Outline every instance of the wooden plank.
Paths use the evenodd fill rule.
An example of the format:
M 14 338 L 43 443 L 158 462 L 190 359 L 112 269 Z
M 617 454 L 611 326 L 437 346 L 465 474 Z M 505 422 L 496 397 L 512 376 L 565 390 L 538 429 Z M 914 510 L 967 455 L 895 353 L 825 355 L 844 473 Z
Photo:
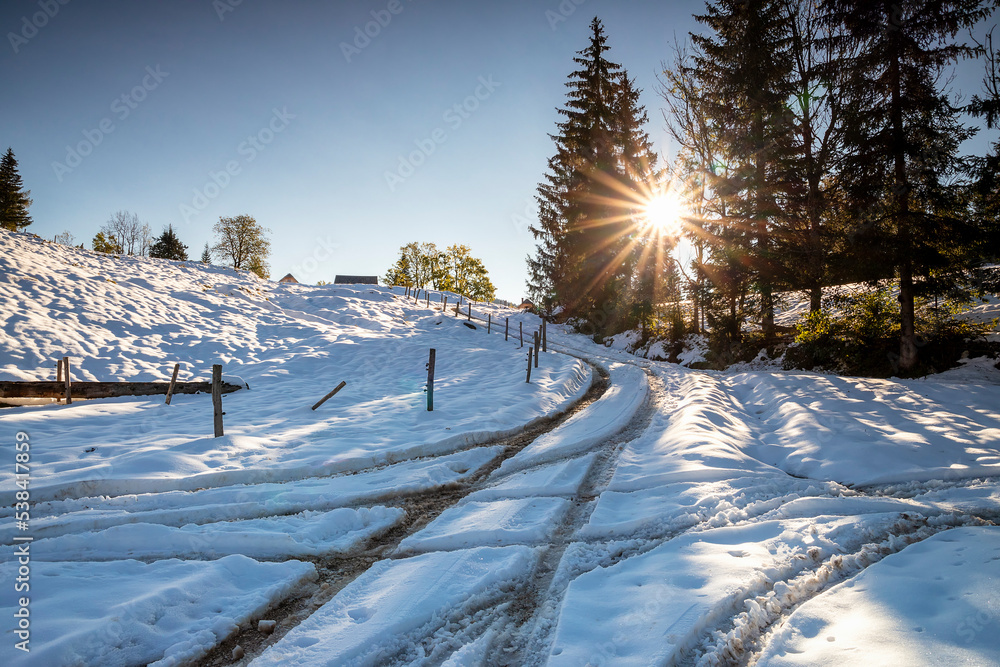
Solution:
M 140 396 L 167 395 L 170 383 L 164 382 L 85 382 L 73 382 L 71 386 L 72 398 L 83 399 L 111 398 L 125 396 Z M 65 398 L 65 382 L 40 381 L 36 382 L 0 381 L 0 398 Z M 176 382 L 173 394 L 211 393 L 211 382 Z M 223 383 L 221 388 L 223 395 L 243 389 L 242 385 Z
M 175 363 L 173 371 L 171 380 L 169 384 L 168 390 L 166 395 L 165 404 L 170 405 L 175 386 L 179 371 L 179 363 Z
M 222 395 L 221 389 L 222 381 L 222 364 L 214 364 L 212 367 L 212 380 L 211 384 L 214 419 L 214 437 L 222 437 L 224 434 L 223 422 Z
M 315 411 L 319 407 L 329 399 L 331 398 L 341 390 L 347 384 L 346 381 L 341 381 L 334 389 L 327 394 L 315 404 L 310 408 Z

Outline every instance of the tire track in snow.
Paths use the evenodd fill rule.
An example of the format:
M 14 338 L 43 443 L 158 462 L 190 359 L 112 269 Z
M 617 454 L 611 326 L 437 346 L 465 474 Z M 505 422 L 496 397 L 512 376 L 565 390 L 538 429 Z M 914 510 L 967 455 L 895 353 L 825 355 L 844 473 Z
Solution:
M 626 444 L 640 435 L 648 428 L 656 409 L 656 403 L 663 400 L 664 393 L 659 390 L 660 380 L 651 372 L 645 371 L 652 387 L 641 407 L 627 424 L 601 446 L 567 512 L 549 543 L 544 549 L 539 562 L 524 586 L 517 591 L 515 611 L 506 621 L 506 627 L 491 644 L 488 654 L 493 656 L 489 664 L 502 666 L 513 665 L 534 664 L 540 656 L 547 655 L 552 622 L 556 617 L 569 582 L 557 582 L 555 578 L 564 555 L 582 526 L 586 525 L 600 496 L 610 483 L 621 452 Z
M 257 632 L 256 621 L 241 628 L 197 663 L 207 667 L 220 667 L 224 665 L 246 665 L 321 607 L 376 562 L 389 557 L 404 539 L 422 529 L 448 508 L 454 506 L 466 496 L 484 487 L 493 472 L 539 437 L 557 428 L 567 420 L 600 399 L 609 387 L 609 374 L 593 365 L 595 374 L 591 386 L 582 398 L 562 413 L 545 418 L 516 435 L 479 446 L 503 446 L 502 453 L 468 479 L 448 489 L 436 489 L 415 494 L 394 502 L 387 500 L 380 504 L 406 509 L 407 516 L 392 529 L 371 541 L 362 552 L 346 557 L 314 558 L 296 558 L 312 562 L 317 568 L 320 577 L 295 597 L 281 601 L 266 618 L 278 621 L 270 636 Z M 232 661 L 232 651 L 238 645 L 244 649 L 245 657 L 237 661 Z M 488 621 L 473 625 L 486 631 Z

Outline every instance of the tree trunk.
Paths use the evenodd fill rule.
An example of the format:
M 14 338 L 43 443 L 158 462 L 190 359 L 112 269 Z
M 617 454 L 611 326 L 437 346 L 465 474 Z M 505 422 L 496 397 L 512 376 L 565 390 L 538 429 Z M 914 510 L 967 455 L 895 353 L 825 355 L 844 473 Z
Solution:
M 896 223 L 896 247 L 899 271 L 899 295 L 901 322 L 900 339 L 900 369 L 905 371 L 912 370 L 917 364 L 918 356 L 916 344 L 913 272 L 909 223 L 909 187 L 906 166 L 905 143 L 906 139 L 902 110 L 902 98 L 899 56 L 897 55 L 890 65 L 891 97 L 891 114 L 894 168 L 894 192 Z

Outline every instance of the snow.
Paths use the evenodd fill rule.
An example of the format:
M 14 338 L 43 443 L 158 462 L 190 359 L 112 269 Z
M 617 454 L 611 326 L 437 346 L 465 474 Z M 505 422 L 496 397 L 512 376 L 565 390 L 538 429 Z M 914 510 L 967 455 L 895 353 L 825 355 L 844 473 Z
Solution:
M 618 432 L 630 421 L 648 397 L 649 387 L 647 379 L 641 369 L 623 364 L 610 364 L 611 387 L 601 398 L 571 417 L 557 429 L 542 436 L 512 458 L 505 461 L 500 470 L 506 473 L 549 462 L 584 452 Z
M 494 477 L 500 477 L 501 482 L 469 495 L 468 500 L 494 500 L 504 498 L 536 496 L 572 496 L 576 494 L 594 460 L 594 454 L 588 454 L 576 458 L 528 469 L 505 475 L 500 471 L 494 472 Z
M 180 380 L 207 378 L 213 363 L 223 363 L 225 372 L 242 377 L 252 388 L 224 396 L 226 437 L 212 438 L 211 406 L 206 396 L 179 395 L 166 407 L 161 397 L 123 398 L 7 409 L 0 416 L 2 427 L 26 429 L 40 445 L 32 460 L 46 474 L 36 480 L 36 498 L 156 491 L 291 479 L 354 470 L 416 457 L 449 453 L 520 429 L 568 406 L 590 386 L 590 367 L 568 356 L 548 354 L 527 385 L 520 351 L 515 343 L 466 328 L 453 318 L 401 298 L 382 287 L 289 285 L 262 281 L 251 274 L 193 263 L 102 255 L 4 231 L 0 235 L 0 379 L 54 379 L 54 360 L 69 355 L 74 378 L 81 380 L 168 380 L 174 361 L 181 364 Z M 426 411 L 423 390 L 429 348 L 437 349 L 434 412 Z M 348 381 L 344 390 L 316 411 L 309 408 L 342 379 Z M 14 486 L 12 468 L 0 470 L 0 487 L 6 500 Z
M 1000 415 L 994 407 L 1000 403 L 1000 385 L 968 385 L 961 402 L 955 402 L 956 387 L 950 383 L 837 377 L 806 374 L 787 375 L 750 373 L 733 376 L 727 382 L 731 393 L 749 413 L 743 418 L 755 433 L 757 441 L 744 447 L 746 453 L 795 475 L 858 485 L 884 484 L 892 482 L 1000 475 Z
M 312 478 L 280 484 L 236 485 L 188 492 L 180 491 L 111 497 L 91 497 L 42 503 L 32 509 L 34 537 L 50 537 L 81 530 L 97 530 L 127 523 L 155 523 L 174 526 L 223 520 L 239 520 L 307 511 L 326 510 L 353 504 L 368 503 L 434 490 L 453 485 L 476 473 L 499 455 L 501 448 L 495 446 L 476 448 L 444 457 L 406 462 L 372 471 L 329 478 Z M 0 529 L 0 535 L 8 539 L 17 533 L 8 513 L 7 524 Z
M 254 667 L 273 665 L 328 665 L 377 664 L 410 647 L 404 638 L 426 626 L 439 626 L 470 608 L 486 606 L 497 594 L 500 588 L 524 577 L 534 563 L 535 555 L 531 549 L 522 546 L 429 553 L 403 560 L 383 560 L 378 562 L 251 663 Z
M 32 664 L 192 664 L 237 630 L 253 635 L 261 620 L 275 620 L 280 640 L 263 650 L 239 638 L 253 664 L 592 664 L 848 664 L 855 654 L 874 664 L 1000 664 L 996 589 L 1000 508 L 1000 375 L 992 358 L 968 359 L 951 371 L 916 380 L 875 380 L 772 370 L 777 362 L 763 355 L 738 371 L 704 372 L 633 356 L 634 336 L 617 337 L 608 348 L 555 323 L 548 326 L 548 349 L 525 384 L 524 351 L 515 340 L 504 341 L 502 319 L 533 332 L 541 320 L 496 304 L 473 304 L 477 328 L 384 287 L 280 285 L 219 267 L 95 254 L 0 230 L 0 378 L 52 379 L 54 359 L 69 353 L 78 380 L 164 380 L 179 361 L 183 379 L 204 378 L 213 362 L 250 387 L 225 397 L 226 436 L 212 439 L 207 396 L 124 398 L 0 409 L 2 428 L 31 433 L 31 530 L 22 532 L 15 520 L 13 465 L 0 472 L 0 539 L 31 535 Z M 608 391 L 556 422 L 591 386 L 594 366 L 608 373 Z M 426 358 L 436 348 L 435 411 L 425 409 Z M 688 337 L 682 362 L 704 360 L 704 337 Z M 11 640 L 0 649 L 0 664 L 28 664 Z M 315 412 L 309 407 L 343 378 L 348 387 Z M 0 594 L 0 615 L 13 618 L 13 585 Z M 16 563 L 8 559 L 0 573 L 9 583 Z M 301 596 L 300 612 L 288 613 L 290 596 Z M 540 430 L 530 443 L 520 434 L 530 426 Z M 482 319 L 497 322 L 488 336 Z
M 559 498 L 525 498 L 490 502 L 469 501 L 448 509 L 424 529 L 402 541 L 398 552 L 404 553 L 465 548 L 472 546 L 494 546 L 537 543 L 550 537 L 559 519 L 569 507 L 569 501 Z
M 790 667 L 796 665 L 815 667 L 882 664 L 933 665 L 996 665 L 1000 650 L 1000 600 L 997 583 L 1000 578 L 1000 529 L 995 527 L 961 528 L 943 532 L 879 561 L 853 578 L 809 600 L 794 611 L 774 635 L 757 664 L 761 667 Z
M 69 535 L 35 541 L 32 548 L 34 558 L 40 560 L 106 560 L 128 558 L 216 557 L 240 553 L 258 559 L 293 557 L 344 555 L 362 546 L 371 538 L 385 532 L 405 517 L 405 510 L 378 506 L 370 509 L 341 508 L 327 512 L 309 511 L 290 516 L 280 516 L 234 522 L 215 522 L 198 525 L 190 524 L 177 528 L 156 524 L 136 523 L 117 526 L 100 531 Z
M 212 562 L 165 560 L 147 564 L 133 560 L 104 563 L 33 562 L 30 583 L 32 630 L 29 653 L 14 649 L 10 629 L 0 652 L 4 665 L 44 665 L 51 667 L 78 665 L 123 665 L 150 664 L 162 667 L 185 664 L 198 659 L 236 630 L 238 625 L 257 617 L 295 590 L 302 583 L 317 578 L 313 564 L 296 561 L 263 564 L 246 557 L 233 555 Z M 4 586 L 0 595 L 0 616 L 11 618 L 18 603 L 12 586 Z M 12 581 L 18 565 L 12 562 L 0 564 L 3 581 Z

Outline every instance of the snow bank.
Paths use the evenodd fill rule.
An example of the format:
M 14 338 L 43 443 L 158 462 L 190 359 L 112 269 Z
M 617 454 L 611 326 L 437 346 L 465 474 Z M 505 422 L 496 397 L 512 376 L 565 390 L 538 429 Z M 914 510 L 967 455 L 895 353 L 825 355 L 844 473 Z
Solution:
M 996 595 L 1000 572 L 1000 528 L 992 527 L 958 528 L 937 534 L 881 560 L 850 580 L 840 584 L 799 606 L 775 633 L 756 664 L 760 667 L 790 667 L 796 665 L 815 667 L 865 666 L 874 664 L 939 665 L 992 665 L 1000 662 L 1000 596 Z
M 238 629 L 238 625 L 258 617 L 305 581 L 317 578 L 313 564 L 300 562 L 260 563 L 243 556 L 230 556 L 211 562 L 168 560 L 147 564 L 132 560 L 103 563 L 32 562 L 31 591 L 32 634 L 29 654 L 14 649 L 12 637 L 7 637 L 0 651 L 4 664 L 55 667 L 82 665 L 124 665 L 149 664 L 164 667 L 194 662 Z M 10 619 L 17 604 L 13 586 L 5 586 L 0 594 L 0 616 Z M 14 581 L 17 563 L 5 563 L 0 566 L 3 581 Z
M 398 549 L 399 553 L 460 549 L 472 546 L 494 546 L 538 543 L 549 538 L 558 526 L 558 522 L 570 506 L 569 501 L 559 498 L 526 498 L 488 502 L 465 502 L 446 510 L 425 528 L 403 540 Z
M 372 503 L 453 485 L 473 475 L 501 454 L 502 446 L 476 448 L 444 457 L 406 462 L 368 472 L 329 478 L 312 478 L 281 484 L 237 485 L 186 492 L 180 491 L 112 497 L 92 497 L 43 503 L 34 506 L 32 512 L 32 534 L 37 538 L 52 537 L 76 531 L 97 530 L 128 523 L 155 523 L 172 526 L 205 523 L 215 521 L 252 519 L 265 516 L 324 510 L 363 503 Z M 0 532 L 0 538 L 9 539 L 17 533 L 9 511 Z
M 610 386 L 601 398 L 574 415 L 556 429 L 539 437 L 527 447 L 503 463 L 500 469 L 501 473 L 508 473 L 575 455 L 584 452 L 612 436 L 626 426 L 647 399 L 649 392 L 649 384 L 642 370 L 630 365 L 614 363 L 609 366 Z
M 363 546 L 368 540 L 385 532 L 402 520 L 406 514 L 402 509 L 379 507 L 358 509 L 342 508 L 326 512 L 309 511 L 290 516 L 278 516 L 235 522 L 216 522 L 198 525 L 190 524 L 177 528 L 157 524 L 137 523 L 118 526 L 103 530 L 34 541 L 32 547 L 33 557 L 38 560 L 74 561 L 79 560 L 109 560 L 135 558 L 214 558 L 234 554 L 240 554 L 259 559 L 275 559 L 291 557 L 342 555 Z
M 750 374 L 737 375 L 727 380 L 733 396 L 753 418 L 751 425 L 756 438 L 746 440 L 743 449 L 758 459 L 795 475 L 859 485 L 938 479 L 943 480 L 1000 475 L 1000 415 L 995 408 L 1000 402 L 1000 385 L 847 378 L 809 374 Z

